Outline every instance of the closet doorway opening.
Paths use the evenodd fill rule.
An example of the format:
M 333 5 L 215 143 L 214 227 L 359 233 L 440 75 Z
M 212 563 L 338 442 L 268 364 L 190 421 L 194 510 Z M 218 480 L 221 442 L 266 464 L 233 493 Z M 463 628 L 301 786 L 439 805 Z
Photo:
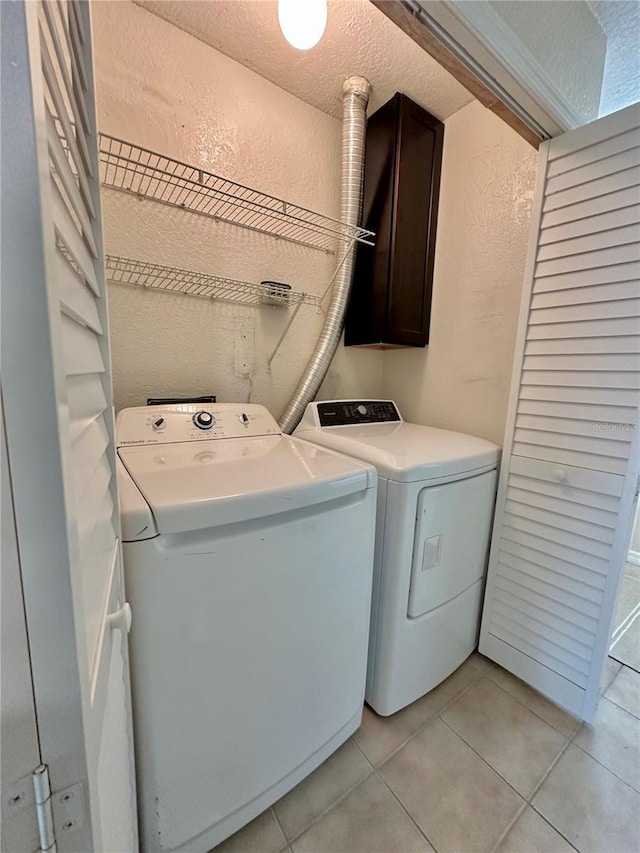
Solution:
M 636 504 L 635 520 L 633 525 L 626 562 L 620 584 L 613 623 L 609 656 L 619 663 L 640 673 L 640 505 Z

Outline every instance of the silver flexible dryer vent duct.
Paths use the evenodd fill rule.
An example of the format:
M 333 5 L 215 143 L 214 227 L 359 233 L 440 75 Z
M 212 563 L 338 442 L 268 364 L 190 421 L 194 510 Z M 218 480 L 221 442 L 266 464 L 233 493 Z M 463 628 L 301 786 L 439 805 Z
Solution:
M 352 281 L 356 247 L 354 240 L 346 238 L 340 241 L 337 251 L 338 262 L 344 257 L 335 279 L 331 301 L 316 347 L 280 420 L 280 427 L 284 433 L 291 433 L 298 424 L 308 403 L 313 400 L 326 374 L 341 338 Z M 364 77 L 354 76 L 344 81 L 343 90 L 341 221 L 352 227 L 359 227 L 361 214 L 366 128 L 366 111 L 370 89 L 370 84 Z

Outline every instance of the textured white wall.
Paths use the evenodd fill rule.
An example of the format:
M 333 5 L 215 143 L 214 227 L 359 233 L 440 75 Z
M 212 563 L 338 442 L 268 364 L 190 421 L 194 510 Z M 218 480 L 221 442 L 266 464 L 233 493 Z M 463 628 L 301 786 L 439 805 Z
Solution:
M 589 0 L 589 4 L 607 38 L 607 49 L 599 113 L 601 117 L 640 101 L 640 4 L 635 0 Z
M 492 113 L 475 101 L 445 121 L 445 138 L 436 252 L 430 342 L 426 349 L 394 350 L 384 352 L 384 393 L 398 402 L 405 419 L 475 434 L 502 444 L 537 160 L 537 153 Z
M 341 346 L 318 397 L 394 396 L 407 418 L 502 440 L 536 160 L 535 152 L 494 115 L 474 102 L 447 120 L 437 245 L 431 343 L 427 349 L 379 352 Z M 145 10 L 125 1 L 94 3 L 94 28 L 100 125 L 103 130 L 335 216 L 339 203 L 340 123 Z M 250 307 L 110 285 L 111 334 L 117 407 L 142 404 L 149 395 L 216 393 L 221 400 L 251 400 L 266 404 L 277 416 L 286 403 L 315 342 L 322 318 L 311 305 L 302 307 L 269 373 L 265 363 L 288 318 L 286 309 Z M 273 278 L 320 295 L 325 289 L 335 261 L 322 253 L 106 189 L 103 199 L 107 250 L 112 253 L 257 281 Z M 247 356 L 250 374 L 238 369 L 237 362 Z
M 339 214 L 340 123 L 159 18 L 129 2 L 96 2 L 92 5 L 100 129 L 331 216 Z M 265 306 L 249 307 L 110 284 L 109 294 L 116 407 L 144 404 L 147 396 L 217 393 L 219 400 L 261 402 L 278 417 L 296 384 L 321 327 L 322 317 L 313 306 L 302 306 L 269 372 L 265 363 L 287 322 L 288 310 Z M 106 248 L 109 253 L 253 281 L 273 279 L 290 283 L 295 289 L 323 294 L 336 260 L 326 254 L 110 190 L 103 191 Z M 374 395 L 380 392 L 383 354 L 340 348 L 321 391 L 322 396 Z M 245 359 L 249 366 L 247 372 L 237 365 Z

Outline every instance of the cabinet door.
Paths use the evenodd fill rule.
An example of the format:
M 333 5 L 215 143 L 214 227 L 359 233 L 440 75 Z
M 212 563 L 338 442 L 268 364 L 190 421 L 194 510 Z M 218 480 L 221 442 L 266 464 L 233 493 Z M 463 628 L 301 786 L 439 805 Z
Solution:
M 443 138 L 443 125 L 407 98 L 402 97 L 399 104 L 396 170 L 394 189 L 392 239 L 389 273 L 388 305 L 384 340 L 390 343 L 423 346 L 428 343 L 431 306 L 437 213 L 439 193 Z
M 437 215 L 444 129 L 444 125 L 404 95 L 398 94 L 368 120 L 363 203 L 363 222 L 376 234 L 374 246 L 359 245 L 353 287 L 346 319 L 345 345 L 398 346 L 424 346 L 428 342 Z
M 638 280 L 640 266 L 640 108 L 636 105 L 542 145 L 537 189 L 538 213 L 533 225 L 519 330 L 480 641 L 481 651 L 578 716 L 591 720 L 598 700 L 601 669 L 608 650 L 613 609 L 628 544 L 639 471 L 640 303 Z

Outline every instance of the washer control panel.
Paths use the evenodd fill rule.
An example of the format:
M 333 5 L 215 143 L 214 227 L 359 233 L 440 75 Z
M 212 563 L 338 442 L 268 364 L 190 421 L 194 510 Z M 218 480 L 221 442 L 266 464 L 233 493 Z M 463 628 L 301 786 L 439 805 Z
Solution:
M 173 404 L 165 406 L 140 407 L 125 409 L 119 413 L 116 422 L 116 446 L 158 444 L 217 439 L 277 435 L 281 433 L 279 426 L 265 407 L 254 404 L 217 403 L 208 404 Z
M 401 418 L 395 405 L 392 401 L 367 400 L 344 400 L 342 401 L 321 402 L 313 404 L 316 408 L 319 427 L 325 427 L 382 423 L 389 422 L 400 422 Z

